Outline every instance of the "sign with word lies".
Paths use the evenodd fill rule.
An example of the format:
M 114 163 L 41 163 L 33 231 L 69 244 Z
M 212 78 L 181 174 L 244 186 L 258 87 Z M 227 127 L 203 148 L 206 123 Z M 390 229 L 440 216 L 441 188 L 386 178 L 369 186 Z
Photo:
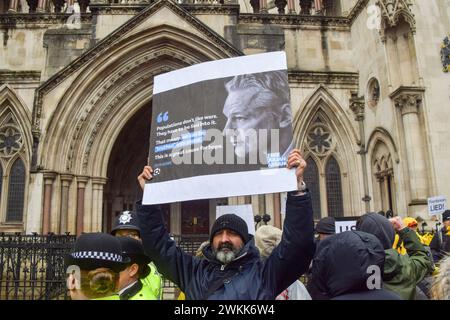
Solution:
M 356 225 L 358 218 L 356 217 L 337 217 L 339 218 L 335 218 L 335 232 L 336 234 L 348 231 L 356 230 Z
M 434 197 L 428 198 L 428 211 L 431 216 L 441 214 L 446 210 L 447 210 L 447 200 L 445 196 L 436 196 L 438 197 Z

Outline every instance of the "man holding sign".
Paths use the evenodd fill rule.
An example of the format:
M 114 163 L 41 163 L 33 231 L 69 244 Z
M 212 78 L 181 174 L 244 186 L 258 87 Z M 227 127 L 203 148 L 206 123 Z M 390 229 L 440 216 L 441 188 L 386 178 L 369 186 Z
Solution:
M 137 208 L 144 247 L 147 253 L 153 260 L 162 274 L 177 285 L 186 295 L 186 299 L 239 300 L 274 300 L 276 296 L 288 287 L 307 270 L 314 252 L 313 237 L 313 219 L 311 199 L 303 180 L 303 174 L 306 164 L 299 150 L 293 150 L 289 156 L 287 165 L 288 169 L 296 167 L 295 173 L 299 190 L 289 193 L 286 206 L 286 215 L 282 240 L 266 260 L 262 261 L 244 220 L 232 213 L 219 217 L 213 225 L 210 236 L 210 243 L 202 250 L 206 259 L 200 259 L 183 252 L 169 236 L 164 224 L 160 206 L 138 204 Z M 153 169 L 147 165 L 137 180 L 144 189 L 145 181 L 153 178 Z

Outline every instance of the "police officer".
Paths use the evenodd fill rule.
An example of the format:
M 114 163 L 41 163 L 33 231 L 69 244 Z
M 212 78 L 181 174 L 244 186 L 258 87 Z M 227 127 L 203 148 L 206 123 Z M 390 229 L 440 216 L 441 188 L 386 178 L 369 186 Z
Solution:
M 128 237 L 132 238 L 141 242 L 140 234 L 140 230 L 138 220 L 136 213 L 132 211 L 125 211 L 116 218 L 111 234 L 117 237 Z M 142 282 L 143 286 L 147 286 L 151 291 L 153 296 L 158 300 L 162 300 L 162 280 L 160 275 L 157 270 L 155 265 L 151 261 L 148 265 L 150 270 L 149 274 L 144 278 L 139 280 Z

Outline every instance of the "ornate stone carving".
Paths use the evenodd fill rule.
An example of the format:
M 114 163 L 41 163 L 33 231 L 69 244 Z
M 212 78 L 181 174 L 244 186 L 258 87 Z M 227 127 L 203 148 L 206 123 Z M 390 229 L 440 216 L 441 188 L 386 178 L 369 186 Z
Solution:
M 324 124 L 320 123 L 316 123 L 316 124 L 312 126 L 309 130 L 306 138 L 307 142 L 307 148 L 312 152 L 318 156 L 321 157 L 326 155 L 332 150 L 334 143 L 331 132 Z
M 405 115 L 411 113 L 418 113 L 423 97 L 423 93 L 425 89 L 418 87 L 401 87 L 390 95 L 391 99 L 393 100 L 396 107 L 401 111 L 402 115 Z
M 48 27 L 55 27 L 55 25 L 64 25 L 67 21 L 71 14 L 63 13 L 49 13 L 29 14 L 15 13 L 13 14 L 0 14 L 0 28 L 35 28 L 38 26 L 43 28 Z M 82 24 L 87 24 L 92 22 L 92 14 L 88 13 L 80 15 Z
M 322 72 L 310 71 L 292 70 L 292 69 L 288 71 L 289 82 L 292 83 L 313 84 L 315 85 L 319 83 L 328 85 L 332 84 L 334 85 L 338 85 L 342 88 L 347 88 L 353 90 L 357 90 L 359 82 L 359 77 L 358 73 L 346 72 Z
M 418 107 L 421 100 L 421 95 L 415 94 L 403 94 L 395 99 L 395 106 L 402 110 L 401 111 L 402 115 L 404 115 L 410 113 L 418 113 Z
M 298 26 L 299 25 L 308 26 L 325 27 L 331 29 L 337 29 L 346 31 L 350 29 L 350 23 L 347 17 L 330 17 L 319 15 L 308 15 L 286 14 L 281 15 L 277 14 L 259 14 L 240 14 L 238 17 L 239 23 L 245 23 L 252 24 L 256 23 L 261 24 L 271 24 L 291 26 L 294 25 Z
M 358 98 L 357 93 L 352 93 L 352 95 L 350 101 L 350 108 L 353 112 L 355 115 L 355 119 L 356 121 L 360 121 L 364 120 L 365 115 L 365 102 L 363 97 L 359 97 Z
M 53 76 L 39 87 L 36 91 L 36 97 L 33 112 L 33 129 L 39 133 L 42 109 L 43 96 L 58 85 L 58 84 L 85 65 L 91 62 L 117 42 L 120 41 L 122 36 L 134 28 L 165 5 L 208 38 L 211 42 L 220 47 L 223 52 L 230 56 L 239 56 L 243 54 L 225 40 L 219 36 L 203 23 L 176 4 L 171 1 L 166 1 L 160 0 L 149 6 L 139 14 L 128 21 L 101 41 L 94 47 L 83 54 L 77 59 L 62 70 Z
M 18 127 L 13 123 L 8 123 L 3 125 L 0 129 L 0 156 L 5 157 L 13 157 L 16 153 L 20 151 L 23 145 L 23 138 L 21 133 Z
M 412 9 L 413 4 L 411 0 L 377 0 L 376 4 L 380 7 L 381 11 L 382 24 L 380 31 L 383 41 L 385 40 L 385 30 L 390 27 L 394 27 L 398 24 L 400 16 L 404 18 L 404 19 L 409 25 L 411 29 L 412 33 L 415 33 L 416 27 L 415 19 L 413 14 Z
M 0 70 L 0 85 L 4 83 L 12 83 L 39 82 L 41 73 L 40 71 L 18 71 L 4 70 Z

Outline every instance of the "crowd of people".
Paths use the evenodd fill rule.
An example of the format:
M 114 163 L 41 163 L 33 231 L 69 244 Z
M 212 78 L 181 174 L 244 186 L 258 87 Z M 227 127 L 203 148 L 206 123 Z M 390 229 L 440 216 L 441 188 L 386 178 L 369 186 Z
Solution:
M 404 300 L 427 299 L 450 300 L 450 210 L 445 211 L 442 216 L 444 227 L 431 237 L 420 235 L 417 231 L 417 221 L 410 218 L 403 220 L 398 217 L 388 218 L 378 213 L 366 213 L 359 218 L 355 230 L 348 231 L 336 234 L 334 217 L 323 218 L 314 226 L 311 196 L 302 178 L 306 165 L 299 150 L 293 150 L 289 155 L 287 165 L 288 169 L 295 168 L 298 189 L 288 193 L 283 231 L 272 226 L 260 226 L 253 237 L 249 232 L 246 222 L 236 214 L 221 215 L 214 223 L 211 229 L 209 241 L 203 244 L 194 257 L 178 247 L 169 234 L 164 224 L 162 211 L 158 205 L 145 205 L 137 203 L 135 212 L 124 212 L 118 217 L 111 234 L 99 233 L 86 233 L 79 236 L 72 251 L 65 259 L 68 269 L 67 283 L 72 299 L 113 300 L 161 300 L 161 275 L 178 286 L 183 293 L 183 298 L 191 300 L 319 300 Z M 143 189 L 146 181 L 152 179 L 152 168 L 147 165 L 137 179 Z M 306 280 L 306 286 L 300 279 Z

